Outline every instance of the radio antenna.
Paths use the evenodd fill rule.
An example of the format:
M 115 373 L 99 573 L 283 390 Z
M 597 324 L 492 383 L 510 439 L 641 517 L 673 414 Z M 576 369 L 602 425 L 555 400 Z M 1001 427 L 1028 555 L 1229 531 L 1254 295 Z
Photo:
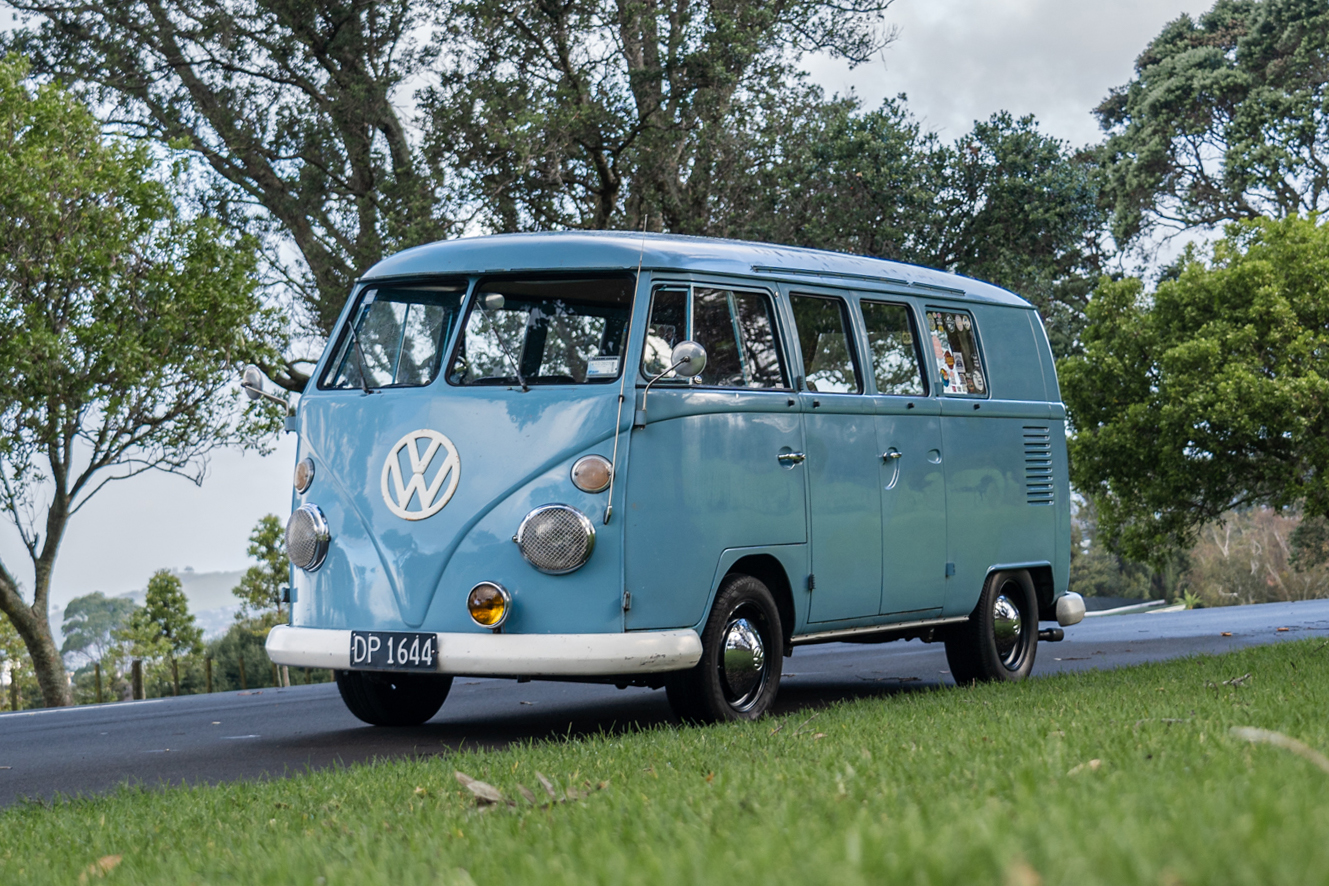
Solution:
M 629 369 L 625 362 L 631 341 L 632 310 L 635 310 L 635 294 L 639 288 L 640 278 L 644 257 L 645 236 L 649 219 L 648 212 L 643 220 L 643 225 L 639 256 L 639 261 L 634 284 L 634 299 L 633 306 L 630 310 L 627 327 L 625 331 L 622 357 L 623 365 L 621 370 L 620 391 L 618 396 L 617 413 L 611 462 L 611 473 L 607 504 L 603 520 L 604 525 L 609 524 L 613 509 L 613 493 L 616 476 L 618 446 L 621 427 L 621 418 L 625 396 L 625 385 Z

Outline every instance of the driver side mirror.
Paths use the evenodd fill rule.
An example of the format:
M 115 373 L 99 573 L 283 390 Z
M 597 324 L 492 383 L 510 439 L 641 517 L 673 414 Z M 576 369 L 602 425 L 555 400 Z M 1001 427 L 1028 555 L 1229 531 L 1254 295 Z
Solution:
M 707 355 L 704 347 L 696 341 L 687 340 L 678 343 L 672 350 L 670 359 L 671 370 L 681 377 L 690 378 L 697 376 L 704 370 L 707 360 Z

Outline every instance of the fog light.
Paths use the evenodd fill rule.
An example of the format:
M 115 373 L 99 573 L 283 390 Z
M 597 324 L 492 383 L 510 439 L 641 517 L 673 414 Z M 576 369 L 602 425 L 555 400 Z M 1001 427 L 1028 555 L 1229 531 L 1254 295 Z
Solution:
M 330 533 L 326 519 L 320 509 L 314 504 L 306 503 L 300 507 L 291 515 L 286 528 L 286 545 L 288 559 L 297 567 L 310 572 L 317 570 L 326 556 L 330 539 Z
M 511 596 L 503 586 L 493 582 L 481 582 L 471 589 L 467 599 L 467 607 L 471 618 L 479 626 L 492 629 L 498 628 L 504 623 L 511 607 Z
M 579 490 L 589 493 L 599 493 L 608 488 L 612 474 L 612 467 L 610 462 L 601 455 L 587 455 L 577 460 L 574 464 L 571 471 L 571 479 L 573 483 Z
M 299 493 L 303 494 L 311 486 L 315 473 L 315 466 L 311 458 L 306 457 L 299 462 L 296 467 L 293 481 L 295 490 Z

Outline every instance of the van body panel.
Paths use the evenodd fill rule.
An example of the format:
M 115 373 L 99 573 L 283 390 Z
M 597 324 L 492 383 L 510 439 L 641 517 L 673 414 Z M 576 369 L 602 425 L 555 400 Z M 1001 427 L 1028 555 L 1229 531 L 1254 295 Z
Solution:
M 815 623 L 877 615 L 880 610 L 882 582 L 882 504 L 880 492 L 880 459 L 873 398 L 859 394 L 827 394 L 804 392 L 799 397 L 804 423 L 806 463 L 791 470 L 805 470 L 807 477 L 811 540 L 811 571 L 817 580 L 811 596 L 808 621 Z
M 626 546 L 634 552 L 626 564 L 625 587 L 632 595 L 632 605 L 625 618 L 628 629 L 672 628 L 696 625 L 703 619 L 717 561 L 726 548 L 800 544 L 807 541 L 805 474 L 802 466 L 786 467 L 778 461 L 779 453 L 803 451 L 802 417 L 787 405 L 792 395 L 781 391 L 698 390 L 658 387 L 651 389 L 647 402 L 648 425 L 633 435 L 623 522 Z
M 946 490 L 939 402 L 934 398 L 875 397 L 882 515 L 882 581 L 880 613 L 924 618 L 941 611 L 946 591 L 947 533 Z M 897 451 L 899 458 L 883 457 Z
M 432 387 L 380 391 L 367 395 L 359 391 L 320 391 L 300 403 L 301 455 L 315 458 L 316 481 L 298 501 L 313 501 L 323 510 L 337 544 L 330 547 L 328 561 L 316 572 L 297 575 L 298 606 L 292 607 L 294 625 L 408 630 L 421 627 L 431 609 L 440 621 L 427 625 L 434 630 L 478 630 L 461 605 L 442 611 L 430 607 L 445 575 L 450 595 L 465 594 L 479 580 L 500 580 L 487 565 L 508 564 L 521 572 L 523 588 L 565 578 L 543 575 L 527 567 L 510 539 L 531 503 L 569 503 L 596 518 L 603 514 L 604 498 L 580 493 L 565 480 L 567 461 L 613 433 L 618 386 L 598 386 L 592 391 L 570 392 L 563 387 L 536 388 L 515 398 L 507 390 L 450 388 L 444 398 Z M 393 446 L 408 432 L 428 428 L 446 435 L 457 449 L 459 478 L 454 495 L 442 509 L 424 520 L 407 521 L 392 513 L 383 494 L 383 468 Z M 615 539 L 599 537 L 596 555 L 581 576 L 583 582 L 617 556 Z M 606 570 L 607 594 L 617 600 L 617 567 Z M 557 633 L 563 626 L 551 622 L 541 630 Z M 486 519 L 497 509 L 497 520 Z

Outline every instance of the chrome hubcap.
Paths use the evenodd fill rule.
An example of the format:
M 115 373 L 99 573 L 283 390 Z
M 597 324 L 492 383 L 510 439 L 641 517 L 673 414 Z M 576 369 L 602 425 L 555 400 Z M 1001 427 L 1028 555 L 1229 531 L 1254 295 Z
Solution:
M 993 615 L 993 630 L 998 656 L 1004 665 L 1011 670 L 1017 668 L 1022 654 L 1022 638 L 1023 628 L 1021 616 L 1018 608 L 1011 599 L 1001 593 L 994 602 Z
M 730 618 L 723 635 L 721 674 L 728 701 L 733 708 L 742 711 L 752 706 L 760 695 L 765 682 L 766 672 L 766 657 L 763 640 L 755 625 L 746 617 L 736 614 Z

